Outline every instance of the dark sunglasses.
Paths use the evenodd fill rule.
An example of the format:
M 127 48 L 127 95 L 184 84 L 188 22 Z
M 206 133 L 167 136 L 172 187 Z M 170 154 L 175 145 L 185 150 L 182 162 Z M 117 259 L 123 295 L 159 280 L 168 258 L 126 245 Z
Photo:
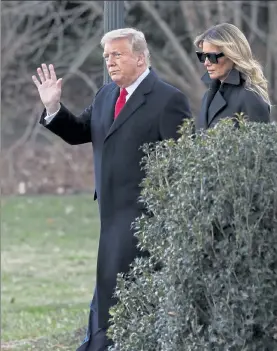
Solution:
M 198 51 L 196 51 L 197 56 L 200 62 L 202 63 L 206 62 L 205 61 L 207 57 L 209 61 L 214 64 L 218 63 L 218 58 L 225 56 L 224 55 L 224 53 L 206 53 Z

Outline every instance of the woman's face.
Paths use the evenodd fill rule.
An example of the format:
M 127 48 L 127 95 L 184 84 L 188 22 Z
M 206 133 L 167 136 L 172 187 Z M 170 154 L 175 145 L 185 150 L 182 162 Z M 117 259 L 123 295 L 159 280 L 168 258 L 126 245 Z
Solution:
M 214 63 L 210 62 L 208 58 L 205 59 L 204 65 L 206 68 L 208 72 L 211 79 L 218 79 L 222 81 L 227 77 L 231 69 L 233 68 L 234 64 L 230 59 L 224 56 L 217 58 L 218 63 Z M 204 39 L 203 43 L 202 48 L 203 53 L 214 53 L 218 54 L 221 53 L 220 48 L 216 46 L 207 42 Z

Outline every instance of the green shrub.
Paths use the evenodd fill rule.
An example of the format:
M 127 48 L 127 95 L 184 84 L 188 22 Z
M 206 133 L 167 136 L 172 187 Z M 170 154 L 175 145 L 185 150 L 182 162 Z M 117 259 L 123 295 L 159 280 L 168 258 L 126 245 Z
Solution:
M 145 203 L 151 215 L 146 214 L 134 222 L 140 247 L 149 251 L 150 257 L 135 260 L 129 275 L 119 277 L 116 294 L 120 301 L 111 311 L 113 318 L 109 333 L 116 345 L 112 350 L 129 351 L 277 351 L 277 124 L 250 123 L 239 118 L 239 129 L 234 129 L 232 120 L 223 120 L 215 128 L 191 138 L 192 128 L 189 123 L 184 124 L 181 138 L 176 142 L 171 140 L 144 147 L 146 154 L 144 161 L 146 176 L 143 182 L 141 201 Z M 160 269 L 155 269 L 157 263 L 161 263 Z

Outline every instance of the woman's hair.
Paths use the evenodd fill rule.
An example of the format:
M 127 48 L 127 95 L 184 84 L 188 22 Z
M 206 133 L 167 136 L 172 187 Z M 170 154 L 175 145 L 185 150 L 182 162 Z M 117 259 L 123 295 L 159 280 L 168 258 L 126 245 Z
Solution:
M 106 42 L 122 38 L 128 38 L 132 48 L 132 52 L 136 52 L 144 55 L 147 65 L 150 66 L 150 55 L 145 37 L 143 33 L 133 28 L 121 28 L 123 29 L 118 29 L 108 32 L 102 37 L 101 42 L 101 46 L 104 47 L 106 43 Z
M 202 48 L 203 42 L 204 40 L 211 44 L 218 46 L 225 56 L 231 60 L 234 64 L 234 68 L 241 72 L 244 80 L 245 78 L 245 87 L 257 93 L 270 105 L 270 100 L 268 92 L 268 83 L 265 77 L 260 63 L 254 59 L 249 43 L 243 33 L 234 25 L 227 23 L 221 23 L 210 28 L 200 35 L 196 37 L 194 44 L 198 47 Z

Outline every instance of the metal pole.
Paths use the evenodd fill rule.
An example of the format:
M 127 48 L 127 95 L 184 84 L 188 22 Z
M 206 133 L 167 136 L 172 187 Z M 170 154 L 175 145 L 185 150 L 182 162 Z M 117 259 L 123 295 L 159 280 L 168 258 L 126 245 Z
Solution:
M 124 27 L 124 1 L 119 1 L 115 0 L 117 1 L 104 1 L 104 33 L 106 33 L 112 30 L 122 28 Z M 104 70 L 103 83 L 105 84 L 111 82 L 111 80 L 108 74 L 105 63 L 104 66 Z

